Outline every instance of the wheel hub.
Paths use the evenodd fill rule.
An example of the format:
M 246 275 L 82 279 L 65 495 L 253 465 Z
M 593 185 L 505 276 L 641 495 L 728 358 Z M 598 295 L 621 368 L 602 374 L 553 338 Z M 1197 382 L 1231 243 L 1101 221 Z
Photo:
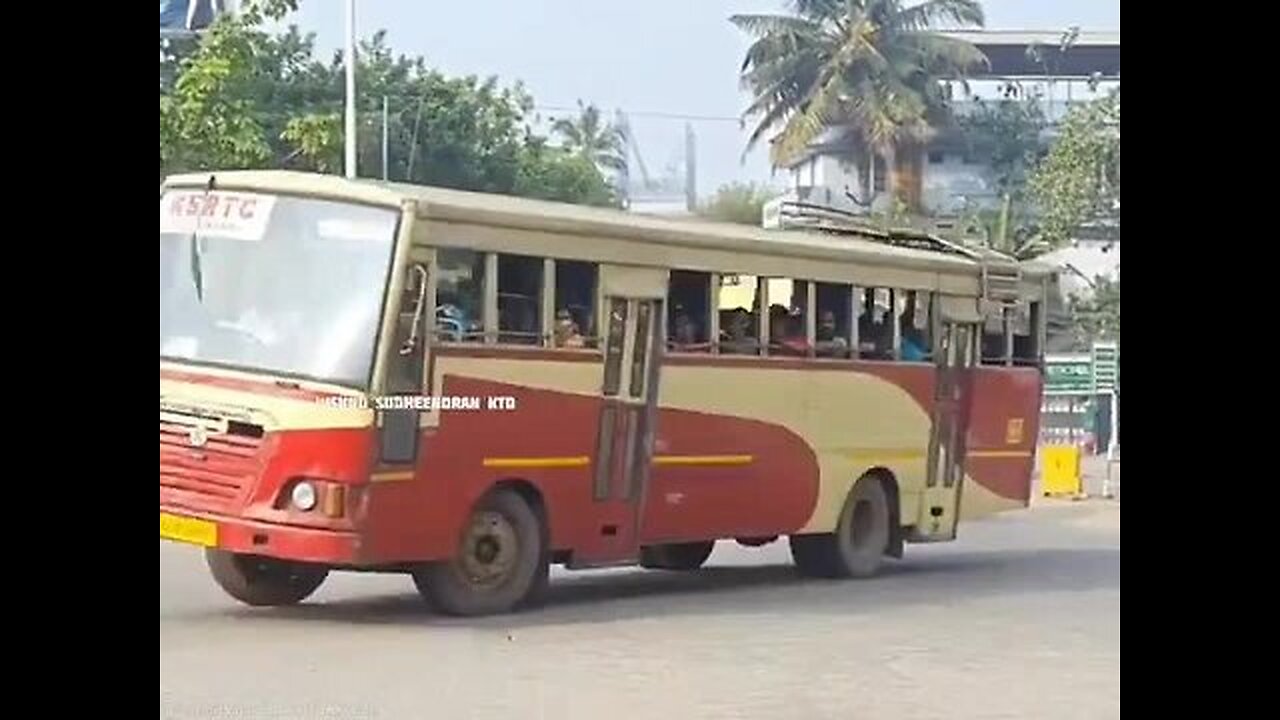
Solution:
M 481 512 L 475 514 L 464 535 L 460 557 L 462 574 L 473 584 L 485 586 L 499 584 L 505 580 L 515 566 L 519 548 L 515 529 L 503 515 L 493 512 Z

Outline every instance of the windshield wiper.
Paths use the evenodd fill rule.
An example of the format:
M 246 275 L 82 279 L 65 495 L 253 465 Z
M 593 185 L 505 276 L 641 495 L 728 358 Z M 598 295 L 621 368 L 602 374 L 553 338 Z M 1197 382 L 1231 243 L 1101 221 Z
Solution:
M 197 299 L 203 303 L 202 255 L 199 243 L 199 229 L 203 211 L 203 207 L 196 214 L 196 228 L 191 235 L 191 267 L 193 282 Z M 216 176 L 211 174 L 205 189 L 206 198 L 215 188 Z

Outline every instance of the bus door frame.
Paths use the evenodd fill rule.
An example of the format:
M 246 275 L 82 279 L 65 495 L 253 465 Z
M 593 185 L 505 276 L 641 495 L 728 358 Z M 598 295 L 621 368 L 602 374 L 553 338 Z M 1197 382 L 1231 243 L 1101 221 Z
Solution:
M 648 494 L 656 431 L 659 382 L 665 334 L 665 312 L 668 272 L 664 269 L 602 264 L 600 268 L 599 298 L 602 357 L 604 362 L 596 438 L 591 459 L 590 501 L 592 505 L 592 530 L 585 543 L 574 549 L 570 568 L 632 563 L 639 558 L 642 519 Z

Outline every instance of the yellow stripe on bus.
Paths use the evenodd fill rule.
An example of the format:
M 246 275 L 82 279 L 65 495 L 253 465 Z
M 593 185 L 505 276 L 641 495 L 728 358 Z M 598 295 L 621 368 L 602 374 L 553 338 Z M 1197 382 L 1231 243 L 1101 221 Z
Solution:
M 753 463 L 754 458 L 750 455 L 710 455 L 700 456 L 690 455 L 686 456 L 670 455 L 654 456 L 653 462 L 655 465 L 694 466 L 709 466 L 742 465 Z
M 416 474 L 412 469 L 405 471 L 394 471 L 373 473 L 369 479 L 373 482 L 382 482 L 405 481 L 412 480 Z
M 566 468 L 585 467 L 590 464 L 590 458 L 586 456 L 568 457 L 509 457 L 483 458 L 482 465 L 487 468 Z

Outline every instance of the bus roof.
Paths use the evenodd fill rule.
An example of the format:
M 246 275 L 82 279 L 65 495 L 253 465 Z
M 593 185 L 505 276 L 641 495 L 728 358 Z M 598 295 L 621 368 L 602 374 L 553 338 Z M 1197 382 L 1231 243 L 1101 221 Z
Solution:
M 867 240 L 847 233 L 837 234 L 798 230 L 775 230 L 721 222 L 648 216 L 617 210 L 493 194 L 364 179 L 352 180 L 332 175 L 276 170 L 190 173 L 172 176 L 165 181 L 165 187 L 206 187 L 212 174 L 217 187 L 301 195 L 399 207 L 406 201 L 416 201 L 420 218 L 441 222 L 480 225 L 572 235 L 607 237 L 709 250 L 739 251 L 973 276 L 981 273 L 981 263 L 963 256 L 939 251 L 896 246 L 873 238 L 869 233 Z

